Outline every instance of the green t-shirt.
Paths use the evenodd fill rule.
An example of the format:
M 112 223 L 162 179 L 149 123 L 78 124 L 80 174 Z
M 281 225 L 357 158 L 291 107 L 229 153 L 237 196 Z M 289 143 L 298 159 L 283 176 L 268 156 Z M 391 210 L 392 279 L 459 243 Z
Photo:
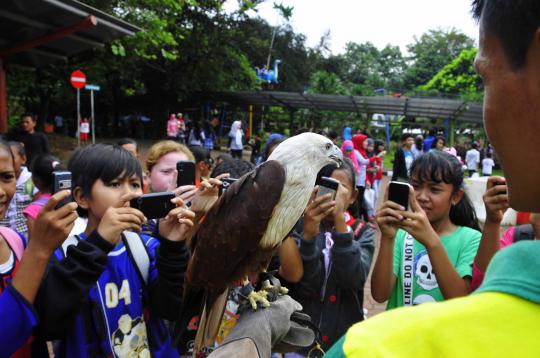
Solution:
M 395 241 L 393 263 L 393 273 L 397 277 L 396 284 L 393 288 L 390 298 L 387 305 L 387 309 L 404 306 L 404 294 L 403 289 L 404 271 L 413 277 L 405 282 L 412 283 L 412 292 L 411 299 L 413 305 L 429 302 L 444 300 L 436 279 L 436 274 L 433 270 L 426 248 L 416 240 L 412 240 L 413 245 L 412 250 L 404 251 L 406 232 L 402 230 L 398 230 Z M 480 232 L 467 227 L 458 227 L 455 231 L 449 235 L 444 236 L 440 238 L 451 263 L 452 263 L 460 277 L 472 276 L 472 264 L 477 252 L 481 237 Z M 407 261 L 411 263 L 409 270 L 403 270 L 403 258 L 406 254 L 409 258 Z

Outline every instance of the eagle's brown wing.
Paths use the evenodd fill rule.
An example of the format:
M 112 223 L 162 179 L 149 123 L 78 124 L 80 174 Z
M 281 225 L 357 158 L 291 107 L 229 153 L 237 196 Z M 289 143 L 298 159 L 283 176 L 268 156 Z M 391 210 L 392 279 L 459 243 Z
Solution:
M 276 161 L 267 161 L 230 186 L 207 214 L 197 233 L 196 243 L 193 252 L 185 277 L 185 291 L 195 288 L 205 288 L 210 296 L 221 293 L 225 288 L 251 271 L 260 271 L 267 263 L 269 253 L 262 253 L 259 244 L 264 234 L 275 207 L 280 199 L 285 181 L 285 172 L 281 164 Z

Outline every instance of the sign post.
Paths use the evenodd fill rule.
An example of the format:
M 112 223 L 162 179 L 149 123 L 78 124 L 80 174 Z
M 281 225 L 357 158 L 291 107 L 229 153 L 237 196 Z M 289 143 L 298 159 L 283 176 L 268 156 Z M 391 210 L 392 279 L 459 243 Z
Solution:
M 86 83 L 86 77 L 84 73 L 80 70 L 76 70 L 71 73 L 70 80 L 72 86 L 77 89 L 77 132 L 78 146 L 80 146 L 80 123 L 81 119 L 80 110 L 80 89 L 84 87 Z
M 86 90 L 90 90 L 91 96 L 91 122 L 92 140 L 92 144 L 95 144 L 95 130 L 94 109 L 94 91 L 100 91 L 100 86 L 96 85 L 88 84 L 85 87 Z

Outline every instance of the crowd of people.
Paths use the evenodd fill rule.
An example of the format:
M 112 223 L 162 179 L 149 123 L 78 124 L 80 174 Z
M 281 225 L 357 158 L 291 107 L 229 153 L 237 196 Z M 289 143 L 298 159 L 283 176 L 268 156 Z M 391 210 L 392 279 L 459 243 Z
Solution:
M 488 150 L 483 158 L 474 142 L 463 157 L 441 137 L 430 135 L 425 139 L 405 133 L 394 160 L 392 180 L 409 184 L 408 206 L 388 200 L 388 190 L 381 188 L 384 143 L 346 129 L 341 142 L 343 165 L 326 165 L 317 175 L 338 181 L 336 192 L 319 195 L 320 186 L 316 184 L 303 215 L 275 253 L 269 268 L 288 290 L 264 309 L 241 311 L 241 289 L 230 289 L 216 340 L 197 353 L 197 357 L 266 357 L 280 353 L 287 357 L 307 357 L 323 350 L 328 357 L 393 356 L 537 356 L 540 352 L 540 259 L 540 189 L 536 181 L 540 174 L 540 159 L 535 135 L 540 129 L 540 64 L 540 9 L 534 0 L 523 1 L 517 6 L 510 1 L 474 0 L 473 11 L 480 24 L 480 47 L 475 66 L 486 83 L 485 116 L 486 131 L 504 168 L 506 178 L 490 176 L 483 196 L 487 217 L 482 230 L 464 188 L 465 176 L 478 174 L 480 162 L 485 176 L 493 172 L 493 152 Z M 0 357 L 49 357 L 51 352 L 60 357 L 191 357 L 202 312 L 200 303 L 183 300 L 184 278 L 199 225 L 217 199 L 226 179 L 241 177 L 269 158 L 286 136 L 272 133 L 253 162 L 242 159 L 244 135 L 240 123 L 234 122 L 229 134 L 231 152 L 212 159 L 204 131 L 195 125 L 182 135 L 181 115 L 172 115 L 167 126 L 167 139 L 152 144 L 142 164 L 136 140 L 126 138 L 114 144 L 96 144 L 77 149 L 66 164 L 50 154 L 46 137 L 34 132 L 35 118 L 23 116 L 21 137 L 10 142 L 0 140 Z M 149 219 L 129 202 L 145 193 L 173 192 L 172 208 L 164 218 Z M 514 226 L 501 235 L 501 219 L 508 208 L 531 212 L 528 225 Z M 370 294 L 379 302 L 387 302 L 387 311 L 367 319 L 363 290 L 371 270 Z M 178 186 L 178 161 L 195 162 L 195 184 Z M 70 190 L 54 190 L 53 174 L 68 170 L 71 174 Z M 327 136 L 337 142 L 336 132 Z

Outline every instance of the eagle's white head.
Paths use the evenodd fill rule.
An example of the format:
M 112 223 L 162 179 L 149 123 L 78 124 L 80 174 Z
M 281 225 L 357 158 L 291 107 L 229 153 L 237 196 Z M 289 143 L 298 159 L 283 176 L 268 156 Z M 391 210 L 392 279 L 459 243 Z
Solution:
M 280 243 L 291 230 L 302 214 L 307 205 L 313 190 L 318 172 L 326 165 L 334 163 L 339 166 L 343 160 L 343 156 L 338 147 L 325 137 L 314 133 L 304 133 L 290 138 L 279 144 L 267 160 L 276 160 L 282 165 L 285 171 L 285 182 L 280 199 L 276 207 L 267 229 L 261 241 L 261 246 L 265 248 L 274 247 Z
M 275 160 L 279 162 L 287 169 L 291 164 L 294 165 L 301 164 L 305 166 L 305 169 L 309 168 L 316 173 L 325 166 L 332 163 L 341 164 L 343 160 L 343 156 L 339 148 L 329 139 L 321 135 L 313 133 L 307 132 L 289 138 L 277 146 L 268 159 L 269 160 Z

